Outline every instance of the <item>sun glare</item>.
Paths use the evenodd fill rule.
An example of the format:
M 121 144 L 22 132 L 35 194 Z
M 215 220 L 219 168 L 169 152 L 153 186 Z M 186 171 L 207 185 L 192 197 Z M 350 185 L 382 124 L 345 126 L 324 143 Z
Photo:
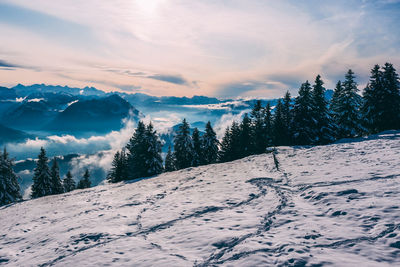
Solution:
M 157 9 L 164 0 L 136 0 L 135 3 L 135 5 L 139 10 L 142 14 L 149 15 L 153 15 L 156 11 Z

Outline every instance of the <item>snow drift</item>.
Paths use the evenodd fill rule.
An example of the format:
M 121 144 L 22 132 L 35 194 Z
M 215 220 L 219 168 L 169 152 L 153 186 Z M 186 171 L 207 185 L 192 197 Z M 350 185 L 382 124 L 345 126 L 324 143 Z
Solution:
M 97 266 L 101 265 L 128 266 L 261 266 L 281 265 L 312 266 L 330 265 L 339 266 L 391 266 L 400 264 L 400 132 L 393 132 L 366 139 L 362 139 L 330 145 L 307 148 L 278 147 L 279 170 L 275 166 L 272 154 L 253 156 L 232 162 L 186 169 L 139 181 L 98 186 L 90 189 L 78 190 L 65 194 L 40 198 L 0 208 L 0 264 L 19 266 L 39 265 L 44 266 Z

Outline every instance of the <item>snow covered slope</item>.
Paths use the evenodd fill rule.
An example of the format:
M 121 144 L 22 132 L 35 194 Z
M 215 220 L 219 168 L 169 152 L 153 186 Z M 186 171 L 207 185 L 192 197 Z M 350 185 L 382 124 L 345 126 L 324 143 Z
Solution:
M 123 266 L 255 266 L 259 265 L 334 266 L 400 266 L 400 132 L 383 134 L 367 140 L 308 148 L 279 148 L 277 156 L 280 162 L 280 169 L 276 170 L 271 153 L 231 162 L 187 169 L 136 182 L 105 185 L 56 196 L 46 197 L 0 208 L 0 264 L 16 266 L 98 266 L 102 265 Z

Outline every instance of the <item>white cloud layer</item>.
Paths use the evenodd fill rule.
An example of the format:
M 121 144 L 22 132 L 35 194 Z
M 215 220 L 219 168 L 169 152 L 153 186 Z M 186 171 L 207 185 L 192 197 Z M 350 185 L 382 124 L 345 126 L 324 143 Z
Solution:
M 82 153 L 89 154 L 105 150 L 116 150 L 121 148 L 126 144 L 133 133 L 136 124 L 130 120 L 124 120 L 124 127 L 119 131 L 113 131 L 108 134 L 101 136 L 92 136 L 88 138 L 80 138 L 70 135 L 52 135 L 42 139 L 41 138 L 29 139 L 22 143 L 10 143 L 6 145 L 9 152 L 18 159 L 29 157 L 35 158 L 39 152 L 41 147 L 44 147 L 48 152 L 49 156 L 60 155 L 64 155 L 74 153 Z

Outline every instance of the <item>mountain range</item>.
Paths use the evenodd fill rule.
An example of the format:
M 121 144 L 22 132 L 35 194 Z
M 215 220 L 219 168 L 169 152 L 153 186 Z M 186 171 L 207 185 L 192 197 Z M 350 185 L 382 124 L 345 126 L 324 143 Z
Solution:
M 0 87 L 0 124 L 17 131 L 27 132 L 34 135 L 44 136 L 54 134 L 72 134 L 78 136 L 88 136 L 95 133 L 101 134 L 120 129 L 122 120 L 130 115 L 135 121 L 145 115 L 151 115 L 152 119 L 170 120 L 169 115 L 181 118 L 186 117 L 188 121 L 205 123 L 209 120 L 214 124 L 225 114 L 235 115 L 251 109 L 254 104 L 258 99 L 221 99 L 204 96 L 182 97 L 166 96 L 158 97 L 140 93 L 107 92 L 91 87 L 78 88 L 65 86 L 37 84 L 27 86 L 20 84 L 12 88 Z M 276 105 L 277 99 L 260 99 L 264 106 L 268 101 L 272 107 Z M 22 135 L 18 135 L 14 138 L 8 134 L 7 141 L 19 141 Z M 327 90 L 326 97 L 331 98 L 332 90 Z M 7 139 L 1 137 L 0 142 Z
M 136 121 L 139 117 L 139 111 L 136 109 L 128 102 L 116 94 L 97 99 L 81 100 L 83 101 L 78 100 L 69 106 L 63 111 L 56 115 L 56 116 L 49 124 L 45 126 L 45 130 L 51 130 L 59 132 L 67 132 L 82 131 L 100 133 L 105 133 L 114 130 L 119 130 L 122 125 L 122 118 L 131 117 Z
M 34 136 L 25 132 L 13 129 L 0 124 L 0 145 L 2 145 L 9 142 L 15 142 L 22 141 L 28 138 L 33 138 Z
M 14 129 L 22 131 L 31 131 L 49 133 L 53 134 L 58 133 L 75 133 L 75 134 L 92 132 L 99 133 L 104 133 L 120 129 L 122 124 L 121 120 L 129 116 L 136 120 L 138 119 L 139 111 L 119 95 L 115 94 L 109 94 L 94 88 L 74 88 L 58 86 L 35 85 L 29 86 L 17 85 L 16 87 L 10 88 L 0 87 L 0 123 Z

